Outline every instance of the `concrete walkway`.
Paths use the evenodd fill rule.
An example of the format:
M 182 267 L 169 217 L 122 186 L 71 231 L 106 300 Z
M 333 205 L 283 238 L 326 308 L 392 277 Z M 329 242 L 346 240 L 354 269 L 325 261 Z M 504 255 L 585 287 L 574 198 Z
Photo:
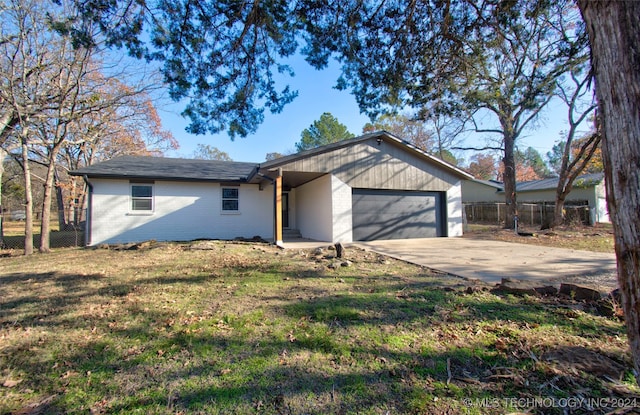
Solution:
M 614 254 L 600 253 L 533 245 L 471 239 L 465 238 L 429 238 L 423 239 L 390 240 L 352 243 L 345 247 L 356 246 L 433 269 L 469 279 L 475 279 L 492 284 L 498 282 L 503 278 L 509 278 L 552 283 L 562 281 L 571 281 L 575 279 L 577 283 L 589 281 L 591 285 L 600 285 L 608 289 L 615 285 L 616 260 Z M 311 248 L 330 245 L 326 242 L 300 241 L 285 244 L 285 248 Z

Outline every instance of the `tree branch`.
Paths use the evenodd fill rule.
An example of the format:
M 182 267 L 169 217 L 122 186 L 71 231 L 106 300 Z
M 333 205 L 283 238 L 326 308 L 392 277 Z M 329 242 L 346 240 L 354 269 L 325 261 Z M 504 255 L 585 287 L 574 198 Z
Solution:
M 504 151 L 504 147 L 495 147 L 488 146 L 484 147 L 451 147 L 452 150 L 473 151 L 485 151 L 489 150 L 500 151 Z

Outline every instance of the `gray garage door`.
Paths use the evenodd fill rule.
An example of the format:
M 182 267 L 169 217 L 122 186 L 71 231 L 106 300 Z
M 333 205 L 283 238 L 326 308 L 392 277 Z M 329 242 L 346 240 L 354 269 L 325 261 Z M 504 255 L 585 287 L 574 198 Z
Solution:
M 390 191 L 367 189 L 354 189 L 352 197 L 353 209 L 353 239 L 359 241 L 416 238 L 420 238 L 444 236 L 443 227 L 444 222 L 442 204 L 444 199 L 441 192 L 424 192 Z

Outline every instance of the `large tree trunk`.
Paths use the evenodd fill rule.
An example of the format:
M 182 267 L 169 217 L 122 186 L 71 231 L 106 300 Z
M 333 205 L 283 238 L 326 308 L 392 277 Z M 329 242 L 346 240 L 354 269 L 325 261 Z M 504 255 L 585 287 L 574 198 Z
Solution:
M 3 217 L 4 209 L 2 203 L 2 178 L 4 171 L 4 161 L 8 154 L 1 146 L 0 149 L 0 250 L 6 247 L 4 236 L 3 221 Z
M 515 139 L 510 135 L 505 133 L 504 138 L 504 150 L 503 165 L 504 169 L 503 176 L 503 180 L 504 186 L 506 207 L 504 228 L 509 229 L 514 229 L 515 225 L 515 218 L 518 214 L 517 207 L 516 184 L 516 170 L 514 150 L 515 150 Z
M 28 130 L 26 127 L 21 135 L 22 147 L 23 169 L 25 184 L 25 228 L 24 251 L 24 255 L 32 255 L 34 250 L 33 241 L 33 203 L 30 166 L 28 158 Z
M 557 188 L 556 192 L 554 212 L 553 216 L 553 220 L 549 224 L 549 228 L 554 228 L 552 227 L 563 225 L 565 216 L 564 214 L 565 200 L 566 194 L 561 190 Z
M 42 205 L 42 216 L 41 227 L 40 246 L 39 251 L 43 253 L 50 252 L 50 238 L 51 228 L 50 224 L 53 193 L 55 162 L 58 152 L 57 147 L 54 147 L 49 155 L 49 162 L 44 187 L 44 193 Z
M 5 146 L 10 133 L 15 125 L 19 121 L 12 110 L 6 110 L 0 117 L 0 249 L 5 247 L 3 223 L 2 186 L 2 178 L 4 171 L 4 159 L 8 156 L 8 152 Z
M 640 385 L 640 1 L 605 1 L 577 0 L 586 24 L 591 46 L 593 67 L 596 80 L 596 89 L 603 129 L 602 149 L 604 162 L 608 204 L 615 235 L 615 246 L 618 268 L 618 280 L 621 291 L 629 342 L 634 361 L 638 384 Z
M 54 181 L 53 186 L 56 193 L 57 213 L 60 231 L 67 230 L 72 220 L 72 212 L 67 212 L 67 207 L 65 206 L 63 190 L 62 191 L 61 182 L 57 170 L 54 170 Z M 71 210 L 72 206 L 68 209 Z

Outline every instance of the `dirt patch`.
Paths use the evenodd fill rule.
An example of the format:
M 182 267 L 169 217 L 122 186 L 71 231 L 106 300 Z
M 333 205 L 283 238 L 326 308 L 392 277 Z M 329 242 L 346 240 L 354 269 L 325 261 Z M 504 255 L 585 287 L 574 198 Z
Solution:
M 614 240 L 612 227 L 608 224 L 599 224 L 593 227 L 585 226 L 560 227 L 548 230 L 541 230 L 536 228 L 524 227 L 519 228 L 519 235 L 514 230 L 504 229 L 495 225 L 488 225 L 470 224 L 465 228 L 464 237 L 474 239 L 493 240 L 516 243 L 560 247 L 571 249 L 614 253 Z
M 568 374 L 574 374 L 578 371 L 582 371 L 603 378 L 607 377 L 621 382 L 626 367 L 619 362 L 601 353 L 595 352 L 584 347 L 576 346 L 567 346 L 551 349 L 542 356 L 542 360 L 552 363 L 554 367 L 559 373 Z

